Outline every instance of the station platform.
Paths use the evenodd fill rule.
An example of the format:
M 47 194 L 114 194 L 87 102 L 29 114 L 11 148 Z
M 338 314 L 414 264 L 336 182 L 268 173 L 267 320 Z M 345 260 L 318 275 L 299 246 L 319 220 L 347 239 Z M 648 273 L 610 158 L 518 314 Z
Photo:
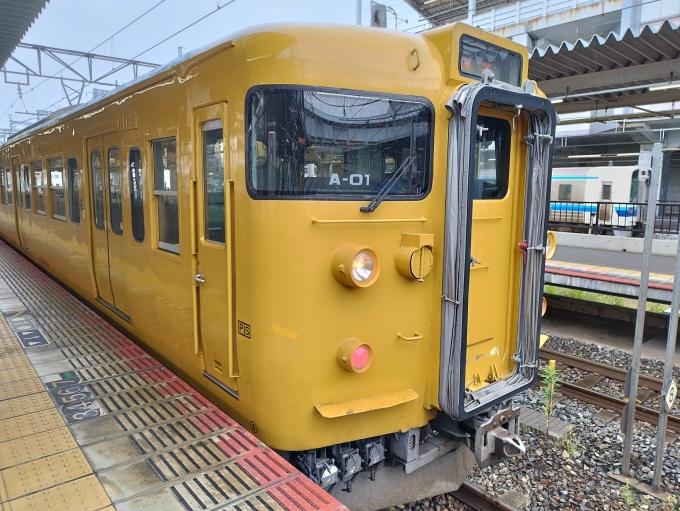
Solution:
M 545 284 L 567 287 L 601 293 L 638 299 L 641 275 L 639 270 L 616 268 L 573 262 L 553 260 L 546 261 L 545 272 Z M 648 300 L 669 303 L 672 301 L 674 276 L 660 273 L 650 273 L 648 285 Z
M 3 511 L 56 510 L 185 511 L 195 510 L 282 511 L 303 510 L 338 511 L 347 509 L 265 445 L 87 307 L 0 240 L 0 437 L 0 506 Z

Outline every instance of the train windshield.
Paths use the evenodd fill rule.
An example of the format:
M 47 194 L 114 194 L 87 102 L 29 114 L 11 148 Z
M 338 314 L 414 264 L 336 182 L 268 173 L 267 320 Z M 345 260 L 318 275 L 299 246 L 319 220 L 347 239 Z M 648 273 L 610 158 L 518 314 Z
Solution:
M 305 90 L 280 88 L 257 89 L 248 96 L 248 153 L 249 189 L 252 196 L 267 198 L 323 198 L 364 200 L 381 191 L 403 164 L 407 164 L 397 181 L 393 181 L 387 198 L 403 200 L 423 198 L 429 190 L 433 115 L 429 102 L 421 98 L 396 97 L 341 91 Z

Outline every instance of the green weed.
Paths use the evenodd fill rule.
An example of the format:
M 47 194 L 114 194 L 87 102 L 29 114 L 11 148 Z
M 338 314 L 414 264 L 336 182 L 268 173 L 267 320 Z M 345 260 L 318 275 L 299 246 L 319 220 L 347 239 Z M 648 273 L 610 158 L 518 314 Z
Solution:
M 549 436 L 550 420 L 554 410 L 556 390 L 560 385 L 558 375 L 559 372 L 556 368 L 556 360 L 550 360 L 549 364 L 545 366 L 541 371 L 541 379 L 543 384 L 541 390 L 541 399 L 542 407 L 546 420 L 546 435 Z

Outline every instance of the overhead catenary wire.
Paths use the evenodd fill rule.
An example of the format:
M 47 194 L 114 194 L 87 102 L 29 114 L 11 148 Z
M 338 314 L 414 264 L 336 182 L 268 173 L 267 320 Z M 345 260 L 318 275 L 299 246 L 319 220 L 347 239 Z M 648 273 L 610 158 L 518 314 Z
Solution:
M 218 7 L 214 10 L 181 29 L 157 43 L 138 54 L 129 60 L 134 60 L 144 54 L 160 45 L 184 31 L 188 29 L 217 12 L 231 4 L 237 0 L 231 0 L 223 5 L 218 5 Z
M 165 2 L 167 0 L 161 0 L 146 11 L 138 16 L 116 32 L 88 51 L 92 52 L 135 23 Z M 33 91 L 66 69 L 66 66 L 30 89 L 25 92 L 31 92 Z M 0 115 L 1 120 L 17 102 L 21 98 L 19 97 Z M 78 57 L 68 65 L 71 66 L 80 60 L 83 57 Z M 66 97 L 62 97 L 59 101 L 53 104 L 53 105 L 62 101 Z

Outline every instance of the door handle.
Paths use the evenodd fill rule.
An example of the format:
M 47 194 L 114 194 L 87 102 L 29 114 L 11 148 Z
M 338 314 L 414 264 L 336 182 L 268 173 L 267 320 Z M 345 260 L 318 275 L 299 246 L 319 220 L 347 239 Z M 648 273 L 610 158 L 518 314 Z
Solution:
M 202 271 L 200 269 L 196 275 L 194 275 L 194 280 L 199 283 L 205 283 L 206 280 L 203 277 Z

